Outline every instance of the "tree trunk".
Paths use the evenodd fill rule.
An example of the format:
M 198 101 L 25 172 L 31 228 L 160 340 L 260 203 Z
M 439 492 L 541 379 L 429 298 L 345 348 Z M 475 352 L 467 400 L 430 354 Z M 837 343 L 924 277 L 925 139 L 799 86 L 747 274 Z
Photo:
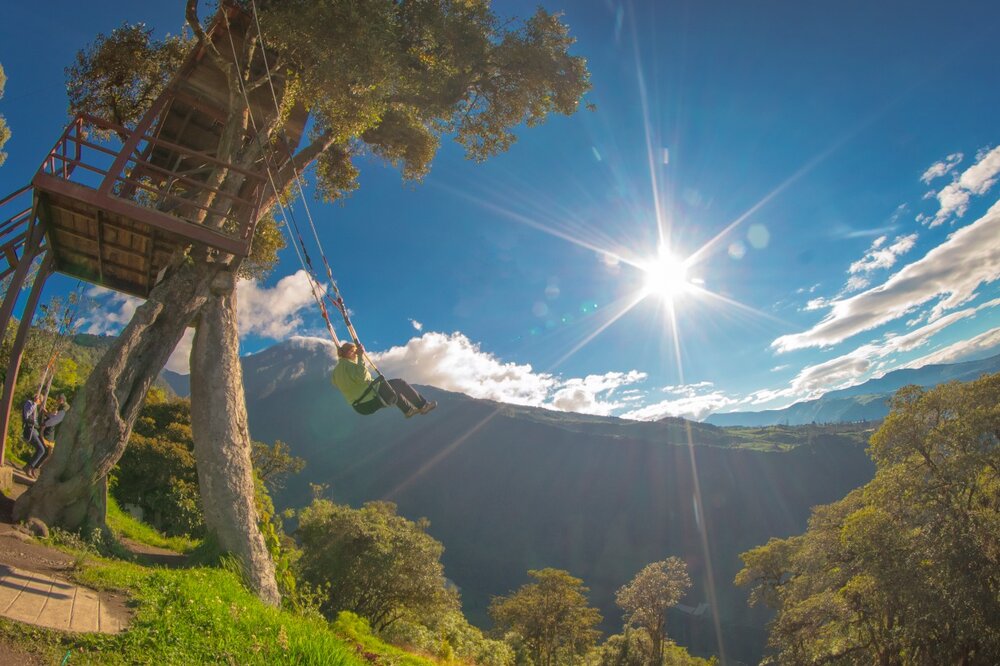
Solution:
M 231 273 L 220 273 L 214 282 L 208 300 L 202 308 L 196 330 L 191 357 L 191 404 L 192 430 L 205 523 L 209 532 L 215 534 L 221 547 L 240 559 L 247 582 L 262 600 L 275 606 L 280 602 L 274 567 L 258 525 L 259 518 L 255 503 L 250 441 L 240 360 L 235 287 L 235 279 Z
M 15 502 L 14 520 L 38 518 L 47 524 L 73 531 L 88 531 L 95 528 L 106 529 L 107 475 L 121 457 L 147 392 L 191 321 L 207 300 L 210 283 L 222 265 L 179 258 L 165 279 L 153 289 L 147 301 L 137 309 L 132 319 L 94 369 L 59 429 L 59 444 L 34 485 Z

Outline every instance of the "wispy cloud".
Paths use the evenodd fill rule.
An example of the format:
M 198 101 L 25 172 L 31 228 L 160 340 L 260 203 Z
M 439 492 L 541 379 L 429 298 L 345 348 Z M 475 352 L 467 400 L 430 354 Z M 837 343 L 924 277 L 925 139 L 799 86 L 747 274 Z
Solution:
M 919 179 L 926 184 L 937 178 L 944 176 L 951 172 L 962 160 L 964 156 L 960 151 L 947 156 L 945 160 L 937 162 L 930 166 Z
M 85 295 L 94 301 L 95 306 L 81 321 L 80 330 L 85 333 L 95 335 L 118 334 L 131 319 L 137 307 L 144 302 L 140 298 L 113 291 L 102 287 L 94 286 L 87 290 Z
M 879 269 L 891 268 L 900 256 L 914 247 L 917 237 L 917 233 L 904 236 L 898 236 L 891 245 L 885 246 L 887 236 L 881 236 L 875 240 L 862 258 L 852 263 L 849 268 L 849 273 L 853 275 L 858 273 L 867 274 Z
M 669 416 L 700 420 L 712 413 L 737 404 L 738 400 L 717 390 L 704 393 L 699 393 L 674 399 L 657 402 L 622 414 L 622 418 L 645 421 L 650 420 L 656 420 Z
M 1000 327 L 996 327 L 966 340 L 960 341 L 909 362 L 900 367 L 907 368 L 918 368 L 926 365 L 952 363 L 965 360 L 971 356 L 982 352 L 995 351 L 1000 347 Z
M 935 298 L 944 297 L 933 307 L 932 319 L 971 300 L 980 285 L 992 282 L 1000 278 L 1000 226 L 1000 200 L 978 220 L 954 233 L 940 245 L 930 251 L 922 258 L 902 268 L 882 284 L 845 299 L 831 301 L 831 311 L 817 324 L 805 332 L 781 336 L 770 345 L 780 353 L 803 348 L 831 346 L 857 334 L 897 319 Z
M 966 212 L 972 196 L 985 194 L 996 182 L 1000 169 L 1000 146 L 988 151 L 982 151 L 978 156 L 978 162 L 965 171 L 954 181 L 940 190 L 936 195 L 940 208 L 932 218 L 924 218 L 928 225 L 933 228 L 943 223 L 953 216 L 962 217 Z
M 575 378 L 565 381 L 554 393 L 551 398 L 551 405 L 557 409 L 565 411 L 601 415 L 609 415 L 615 410 L 622 408 L 635 397 L 615 394 L 616 390 L 645 380 L 647 374 L 633 370 L 629 372 L 610 372 L 603 375 L 589 375 L 583 379 Z
M 888 334 L 880 341 L 862 345 L 848 353 L 833 359 L 803 368 L 792 381 L 790 385 L 795 395 L 802 399 L 810 397 L 815 393 L 856 384 L 871 371 L 881 369 L 874 362 L 894 354 L 911 351 L 927 344 L 933 336 L 956 322 L 974 316 L 977 312 L 1000 305 L 1000 299 L 994 299 L 978 306 L 950 313 L 903 335 Z M 901 367 L 916 367 L 908 364 Z

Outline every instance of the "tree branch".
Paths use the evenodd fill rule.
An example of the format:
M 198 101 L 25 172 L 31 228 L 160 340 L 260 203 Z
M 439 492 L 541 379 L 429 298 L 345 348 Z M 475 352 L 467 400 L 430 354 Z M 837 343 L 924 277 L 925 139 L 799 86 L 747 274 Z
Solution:
M 206 50 L 219 67 L 225 71 L 227 64 L 225 60 L 208 37 L 199 19 L 197 8 L 198 0 L 187 0 L 185 15 L 186 20 L 199 42 Z

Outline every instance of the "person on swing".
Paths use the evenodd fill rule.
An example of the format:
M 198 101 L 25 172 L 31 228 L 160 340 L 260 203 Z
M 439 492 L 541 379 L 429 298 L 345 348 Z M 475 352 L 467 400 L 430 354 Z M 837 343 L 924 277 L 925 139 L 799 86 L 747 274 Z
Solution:
M 385 380 L 381 377 L 374 382 L 364 360 L 364 345 L 344 341 L 338 348 L 338 362 L 333 370 L 332 381 L 356 411 L 365 415 L 371 414 L 383 407 L 394 404 L 409 418 L 417 414 L 426 414 L 437 406 L 436 402 L 427 400 L 403 379 L 395 379 Z

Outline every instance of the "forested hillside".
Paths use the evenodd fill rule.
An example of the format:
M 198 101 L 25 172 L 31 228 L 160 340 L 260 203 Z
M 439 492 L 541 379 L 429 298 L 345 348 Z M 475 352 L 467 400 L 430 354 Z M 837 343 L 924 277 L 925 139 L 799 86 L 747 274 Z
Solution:
M 836 500 L 870 479 L 874 469 L 863 449 L 867 434 L 856 427 L 845 433 L 821 429 L 726 430 L 672 419 L 659 423 L 640 423 L 503 405 L 427 388 L 426 393 L 441 403 L 432 416 L 408 421 L 393 409 L 365 419 L 354 414 L 328 381 L 333 360 L 328 344 L 300 338 L 243 359 L 252 432 L 258 440 L 283 439 L 308 462 L 306 471 L 275 498 L 279 508 L 308 504 L 311 483 L 328 484 L 333 497 L 356 506 L 371 499 L 392 499 L 407 518 L 428 517 L 430 533 L 444 544 L 445 574 L 460 587 L 466 616 L 481 626 L 490 626 L 485 612 L 491 596 L 504 594 L 525 582 L 525 570 L 557 566 L 583 579 L 609 630 L 617 626 L 622 612 L 614 606 L 614 592 L 647 563 L 675 554 L 689 563 L 693 586 L 683 603 L 693 608 L 710 601 L 706 580 L 711 565 L 724 637 L 731 655 L 749 662 L 761 653 L 767 612 L 746 607 L 746 592 L 732 586 L 742 552 L 774 536 L 787 536 L 803 531 L 811 506 Z M 671 612 L 671 635 L 702 655 L 716 652 L 710 614 Z M 704 525 L 711 556 L 706 559 L 698 534 Z M 699 487 L 701 512 L 696 507 Z

